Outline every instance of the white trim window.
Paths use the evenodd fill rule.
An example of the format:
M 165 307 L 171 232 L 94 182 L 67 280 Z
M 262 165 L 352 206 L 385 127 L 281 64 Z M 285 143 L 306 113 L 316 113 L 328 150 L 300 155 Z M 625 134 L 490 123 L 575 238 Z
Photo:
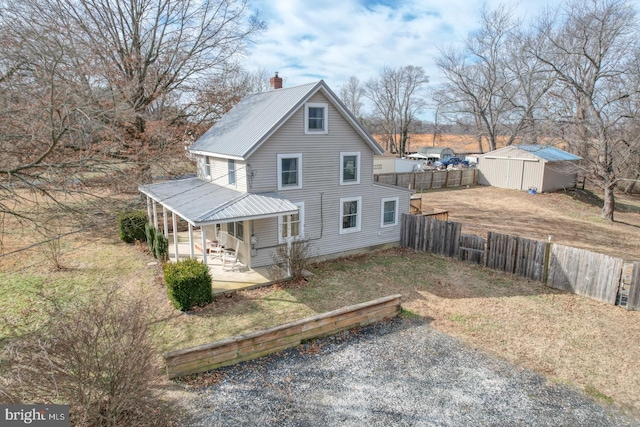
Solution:
M 211 179 L 211 166 L 210 159 L 208 156 L 204 156 L 204 174 L 205 178 L 210 179 Z
M 233 159 L 228 159 L 228 181 L 229 185 L 235 185 L 236 183 L 236 171 L 235 160 Z
M 227 223 L 227 231 L 229 235 L 235 237 L 237 240 L 244 241 L 244 226 L 243 222 L 239 221 L 235 222 L 233 222 Z
M 307 103 L 305 106 L 305 134 L 328 134 L 328 103 Z
M 278 238 L 280 244 L 286 243 L 290 241 L 304 237 L 304 202 L 299 203 L 294 203 L 299 209 L 297 213 L 278 217 Z
M 388 198 L 381 198 L 381 228 L 395 226 L 398 224 L 398 215 L 399 197 L 392 197 Z
M 360 152 L 340 152 L 340 185 L 360 184 Z
M 355 232 L 359 232 L 361 229 L 362 201 L 362 197 L 358 197 L 344 198 L 340 198 L 340 234 L 343 234 Z
M 302 153 L 297 153 L 295 154 L 277 154 L 277 171 L 278 179 L 277 177 L 278 190 L 295 189 L 302 189 Z

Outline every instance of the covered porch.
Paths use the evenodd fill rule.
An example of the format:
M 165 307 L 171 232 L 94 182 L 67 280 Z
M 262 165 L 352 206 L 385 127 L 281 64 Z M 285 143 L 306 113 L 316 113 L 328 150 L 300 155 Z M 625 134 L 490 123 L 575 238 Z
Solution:
M 254 255 L 256 239 L 253 234 L 253 220 L 297 213 L 298 209 L 296 205 L 276 193 L 244 193 L 195 178 L 163 182 L 141 186 L 139 190 L 147 196 L 147 214 L 151 224 L 169 240 L 169 260 L 175 262 L 181 259 L 189 258 L 202 260 L 209 268 L 212 277 L 214 294 L 266 285 L 272 281 L 267 272 L 267 267 L 252 268 L 252 256 Z M 234 225 L 235 235 L 219 230 L 223 227 L 228 229 Z M 179 219 L 186 221 L 188 229 L 184 230 L 184 221 L 179 228 Z
M 250 268 L 241 262 L 234 262 L 232 266 L 229 261 L 225 266 L 222 254 L 215 254 L 209 253 L 206 259 L 206 264 L 212 278 L 212 288 L 214 295 L 236 291 L 250 289 L 270 284 L 273 280 L 270 276 L 267 267 Z M 191 258 L 188 232 L 177 232 L 178 248 L 178 259 L 186 259 Z M 175 262 L 176 258 L 175 249 L 175 245 L 169 245 L 169 259 Z M 204 261 L 201 250 L 198 244 L 193 258 Z M 194 240 L 198 241 L 201 239 L 200 230 L 194 230 Z M 169 233 L 169 242 L 173 241 L 173 233 Z

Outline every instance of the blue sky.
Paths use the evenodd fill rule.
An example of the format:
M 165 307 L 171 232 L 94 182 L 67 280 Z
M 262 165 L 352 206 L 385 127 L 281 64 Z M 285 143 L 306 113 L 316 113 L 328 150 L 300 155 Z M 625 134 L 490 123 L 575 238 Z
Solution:
M 247 62 L 247 69 L 265 68 L 270 75 L 277 70 L 284 81 L 284 87 L 293 86 L 324 79 L 336 93 L 349 76 L 354 75 L 363 81 L 377 74 L 383 66 L 399 67 L 405 65 L 423 66 L 433 86 L 442 80 L 434 63 L 440 45 L 463 41 L 469 32 L 477 28 L 483 0 L 434 0 L 430 1 L 410 0 L 403 1 L 383 0 L 317 0 L 313 2 L 306 0 L 252 0 L 252 7 L 259 10 L 268 27 L 267 31 L 258 39 Z M 523 17 L 534 17 L 546 4 L 557 5 L 561 0 L 522 0 L 514 4 L 519 15 Z M 486 0 L 488 7 L 499 5 L 500 1 Z

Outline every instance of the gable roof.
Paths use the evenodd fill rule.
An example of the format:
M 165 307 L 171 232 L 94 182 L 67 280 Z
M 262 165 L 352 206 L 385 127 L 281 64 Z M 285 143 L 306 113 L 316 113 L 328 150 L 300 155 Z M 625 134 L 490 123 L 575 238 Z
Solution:
M 323 93 L 331 103 L 362 137 L 376 154 L 382 154 L 383 150 L 348 110 L 335 94 L 330 89 L 322 79 L 320 81 L 299 86 L 272 90 L 267 92 L 255 93 L 247 95 L 189 147 L 189 151 L 196 154 L 212 154 L 222 157 L 245 160 L 256 150 L 289 118 L 311 97 L 319 91 Z
M 552 146 L 537 144 L 533 144 L 529 145 L 513 145 L 501 148 L 485 154 L 479 155 L 479 157 L 494 157 L 503 153 L 504 152 L 511 152 L 515 150 L 521 150 L 548 162 L 573 161 L 582 160 L 582 158 Z

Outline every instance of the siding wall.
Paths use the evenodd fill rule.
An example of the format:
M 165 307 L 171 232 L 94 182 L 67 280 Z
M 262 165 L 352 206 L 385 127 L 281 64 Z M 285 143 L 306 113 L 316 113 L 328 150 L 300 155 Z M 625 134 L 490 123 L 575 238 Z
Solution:
M 545 167 L 544 178 L 542 189 L 543 192 L 553 191 L 564 188 L 571 188 L 575 187 L 577 178 L 577 172 L 574 165 L 569 162 L 562 162 L 558 163 L 546 163 Z
M 222 158 L 209 157 L 209 160 L 211 168 L 211 182 L 229 188 L 242 192 L 247 192 L 247 168 L 245 162 L 241 160 L 235 160 L 236 174 L 236 181 L 235 185 L 230 185 L 228 179 L 228 159 Z M 201 155 L 196 156 L 197 168 L 197 173 L 199 178 L 205 180 L 205 156 Z
M 302 189 L 279 190 L 278 193 L 295 203 L 304 202 L 305 217 L 304 222 L 305 237 L 309 238 L 315 255 L 320 257 L 373 246 L 399 242 L 400 219 L 401 213 L 408 213 L 410 193 L 406 190 L 373 184 L 373 152 L 369 146 L 344 119 L 338 111 L 329 103 L 328 120 L 328 134 L 308 135 L 304 134 L 304 107 L 300 108 L 278 131 L 249 158 L 247 162 L 255 173 L 250 192 L 277 191 L 277 159 L 278 154 L 302 153 Z M 253 234 L 258 237 L 257 251 L 251 262 L 252 267 L 269 265 L 278 242 L 277 217 L 253 221 Z M 361 231 L 340 235 L 340 197 L 362 197 Z M 360 184 L 340 185 L 340 152 L 360 152 Z M 396 226 L 381 228 L 381 198 L 399 197 L 398 222 Z M 322 94 L 316 94 L 308 102 L 329 102 Z
M 521 190 L 527 190 L 532 187 L 542 190 L 544 166 L 543 161 L 535 156 L 525 151 L 512 147 L 506 147 L 483 156 L 479 156 L 478 168 L 479 172 L 478 183 L 484 185 Z M 510 159 L 502 158 L 503 157 L 510 157 Z M 500 158 L 489 158 L 493 156 Z

